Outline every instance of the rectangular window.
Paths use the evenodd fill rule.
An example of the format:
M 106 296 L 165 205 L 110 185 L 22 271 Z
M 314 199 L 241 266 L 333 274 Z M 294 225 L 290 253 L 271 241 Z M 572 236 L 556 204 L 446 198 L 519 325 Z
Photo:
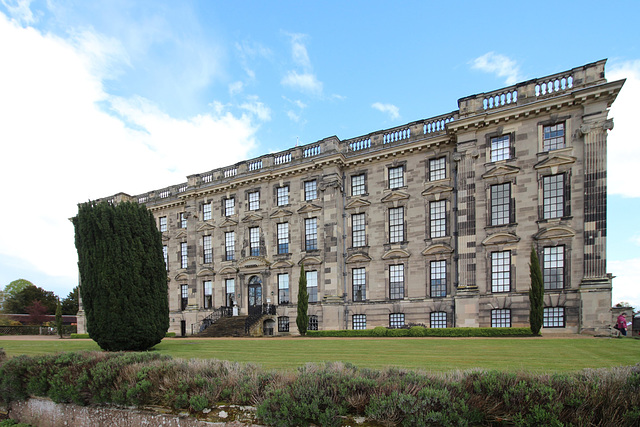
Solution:
M 186 214 L 183 212 L 182 211 L 179 215 L 179 228 L 187 229 L 187 223 Z
M 289 317 L 287 316 L 279 316 L 278 319 L 278 332 L 289 332 Z
M 544 290 L 564 289 L 565 268 L 564 257 L 564 246 L 557 246 L 555 247 L 545 247 L 543 250 L 543 272 Z
M 231 231 L 233 232 L 225 232 L 225 260 L 230 261 L 230 260 L 234 260 L 235 254 L 235 232 Z
M 188 264 L 188 254 L 187 243 L 183 241 L 180 245 L 181 249 L 181 268 L 187 268 Z
M 390 243 L 398 243 L 404 241 L 404 207 L 400 207 L 396 208 L 389 208 L 389 239 Z
M 430 328 L 446 328 L 447 326 L 447 313 L 445 312 L 431 312 L 430 315 Z
M 278 274 L 278 304 L 290 304 L 289 283 L 289 276 L 287 272 L 282 274 Z
M 396 329 L 404 327 L 405 323 L 405 315 L 402 313 L 391 313 L 389 316 L 389 328 L 392 329 Z
M 362 247 L 366 245 L 366 238 L 365 213 L 360 213 L 358 214 L 352 214 L 352 247 Z
M 365 176 L 364 174 L 361 174 L 357 175 L 351 176 L 351 194 L 352 196 L 356 196 L 365 194 Z
M 317 271 L 307 271 L 306 274 L 307 286 L 307 290 L 309 297 L 308 302 L 310 303 L 318 301 L 318 280 Z
M 308 201 L 313 200 L 317 198 L 317 184 L 315 180 L 311 180 L 313 181 L 305 181 L 304 184 L 304 189 L 305 201 Z
M 212 236 L 208 235 L 209 236 L 203 236 L 203 262 L 206 263 L 212 263 Z
M 283 186 L 277 188 L 277 205 L 280 206 L 288 205 L 289 203 L 289 186 Z
M 366 297 L 366 283 L 365 268 L 353 268 L 352 271 L 352 285 L 353 301 L 365 301 Z
M 443 261 L 430 261 L 430 277 L 431 297 L 434 298 L 446 297 L 446 261 L 442 260 Z
M 499 328 L 504 327 L 511 327 L 511 309 L 492 309 L 491 312 L 491 327 Z
M 557 175 L 543 176 L 543 215 L 544 219 L 555 218 L 559 218 L 564 216 L 564 174 L 559 174 Z
M 250 241 L 250 256 L 260 256 L 260 231 L 259 227 L 249 227 Z
M 491 252 L 491 272 L 492 292 L 498 293 L 499 292 L 509 292 L 510 290 L 511 257 L 511 251 L 503 251 L 499 252 Z
M 317 331 L 318 329 L 318 316 L 316 315 L 310 315 L 309 317 L 308 330 L 313 330 Z
M 204 309 L 208 309 L 212 308 L 212 281 L 205 281 L 203 282 L 204 298 Z
M 277 254 L 285 254 L 289 253 L 289 223 L 277 223 Z
M 317 238 L 317 218 L 306 218 L 305 221 L 305 251 L 316 250 L 318 245 Z
M 545 307 L 543 310 L 543 328 L 565 328 L 565 312 L 564 307 Z
M 183 311 L 187 308 L 188 304 L 188 285 L 184 284 L 182 285 L 181 286 L 181 310 Z
M 389 268 L 390 295 L 390 299 L 404 299 L 404 264 L 398 265 L 390 265 Z
M 231 197 L 233 198 L 229 198 L 225 199 L 225 216 L 231 216 L 235 214 L 235 198 Z
M 433 181 L 443 179 L 446 177 L 445 157 L 441 157 L 436 159 L 431 159 L 429 162 L 429 177 L 430 181 Z
M 258 210 L 260 206 L 259 207 L 260 201 L 260 195 L 259 191 L 255 191 L 257 192 L 251 192 L 248 194 L 249 202 L 249 210 L 252 211 Z
M 365 330 L 366 328 L 366 315 L 364 314 L 354 314 L 352 317 L 352 328 L 355 330 Z
M 226 298 L 225 296 L 226 306 L 228 307 L 232 307 L 235 300 L 235 279 L 231 278 L 232 279 L 226 279 L 225 282 L 225 290 Z
M 543 127 L 543 151 L 550 151 L 560 149 L 565 147 L 565 123 L 559 123 L 557 124 Z
M 399 188 L 404 186 L 404 168 L 402 165 L 397 167 L 390 167 L 388 170 L 389 189 L 394 189 Z
M 504 183 L 504 184 L 491 185 L 491 226 L 510 224 L 511 220 L 511 183 Z
M 431 238 L 445 237 L 446 233 L 446 200 L 441 200 L 439 201 L 433 201 L 429 203 L 430 215 L 430 234 Z
M 166 232 L 167 230 L 167 217 L 160 217 L 159 220 L 159 231 L 162 232 Z
M 211 220 L 212 216 L 212 207 L 211 203 L 207 203 L 203 204 L 203 219 L 204 221 Z
M 163 247 L 163 256 L 167 272 L 168 270 L 169 272 L 168 254 L 168 248 L 165 244 Z
M 499 137 L 492 137 L 490 141 L 491 145 L 491 162 L 506 160 L 510 158 L 510 149 L 511 151 L 510 142 L 510 135 L 503 135 Z

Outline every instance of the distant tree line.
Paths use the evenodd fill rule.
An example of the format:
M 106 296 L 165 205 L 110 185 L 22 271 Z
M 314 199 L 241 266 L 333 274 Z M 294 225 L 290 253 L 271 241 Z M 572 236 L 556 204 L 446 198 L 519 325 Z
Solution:
M 59 304 L 61 315 L 76 315 L 79 307 L 78 298 L 78 288 L 76 287 L 69 293 L 67 297 L 61 300 L 52 292 L 37 286 L 25 279 L 18 279 L 7 285 L 4 290 L 5 298 L 2 310 L 3 314 L 29 314 L 28 323 L 35 324 L 41 324 L 48 315 L 55 315 Z

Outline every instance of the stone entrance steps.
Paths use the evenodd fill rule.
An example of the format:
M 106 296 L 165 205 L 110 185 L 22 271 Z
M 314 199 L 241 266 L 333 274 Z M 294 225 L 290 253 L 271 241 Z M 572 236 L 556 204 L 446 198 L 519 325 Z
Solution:
M 248 316 L 235 316 L 231 317 L 222 317 L 203 331 L 196 335 L 198 337 L 244 337 L 248 336 L 245 332 L 245 324 Z

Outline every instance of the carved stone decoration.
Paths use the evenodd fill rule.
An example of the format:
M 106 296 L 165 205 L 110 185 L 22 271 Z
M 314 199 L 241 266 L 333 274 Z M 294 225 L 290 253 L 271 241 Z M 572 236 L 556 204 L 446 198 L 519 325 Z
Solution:
M 224 266 L 219 272 L 220 275 L 227 274 L 236 274 L 238 271 L 238 269 L 234 267 L 230 266 Z
M 453 248 L 446 244 L 438 243 L 429 246 L 422 251 L 421 254 L 425 256 L 434 255 L 445 254 L 449 254 L 453 252 Z
M 563 155 L 554 155 L 554 156 L 546 159 L 538 163 L 534 167 L 535 169 L 552 168 L 564 165 L 570 165 L 575 163 L 577 159 L 576 157 Z
M 286 268 L 290 268 L 294 266 L 295 265 L 292 261 L 288 260 L 278 260 L 271 264 L 270 268 L 273 269 Z
M 383 254 L 382 259 L 384 260 L 400 258 L 406 258 L 410 257 L 410 253 L 406 250 L 402 249 L 390 249 Z
M 187 233 L 183 230 L 180 230 L 174 237 L 177 239 L 182 239 L 187 237 Z
M 357 208 L 369 206 L 371 203 L 361 198 L 357 198 L 352 200 L 345 206 L 345 209 L 355 209 Z
M 202 231 L 210 231 L 215 229 L 216 228 L 213 224 L 213 221 L 207 221 L 199 226 L 197 229 L 197 231 L 201 232 Z
M 551 240 L 572 238 L 576 235 L 575 231 L 571 227 L 558 225 L 556 226 L 552 226 L 542 229 L 532 237 L 536 240 Z
M 422 196 L 435 196 L 436 200 L 437 200 L 447 193 L 449 193 L 453 191 L 453 187 L 444 185 L 435 185 L 428 188 L 421 193 Z
M 319 206 L 311 203 L 308 203 L 305 205 L 297 211 L 300 214 L 308 213 L 313 212 L 320 211 L 323 209 Z
M 206 276 L 213 276 L 215 275 L 215 271 L 213 269 L 207 268 L 203 268 L 199 271 L 198 271 L 196 275 L 199 277 Z
M 520 237 L 516 236 L 515 234 L 504 232 L 499 232 L 489 236 L 482 241 L 482 245 L 486 246 L 495 245 L 514 244 L 520 241 Z
M 238 262 L 238 268 L 243 269 L 261 267 L 267 267 L 271 264 L 263 257 L 259 257 L 251 256 L 244 258 Z
M 227 217 L 220 223 L 220 227 L 228 227 L 237 226 L 238 223 L 239 222 Z
M 249 213 L 242 218 L 242 222 L 256 222 L 262 220 L 262 216 L 255 213 Z
M 371 257 L 364 253 L 355 253 L 346 258 L 346 262 L 347 264 L 354 263 L 365 262 L 369 262 L 371 261 Z
M 396 190 L 394 190 L 389 193 L 382 198 L 381 202 L 385 203 L 390 202 L 394 202 L 396 201 L 409 199 L 410 195 L 404 192 Z
M 180 273 L 175 276 L 174 280 L 178 281 L 183 280 L 188 280 L 189 276 L 185 273 Z
M 283 209 L 278 209 L 270 215 L 270 218 L 284 218 L 293 215 L 293 212 Z
M 298 263 L 299 266 L 304 264 L 305 266 L 310 265 L 318 265 L 323 263 L 322 259 L 318 257 L 314 256 L 305 256 L 305 257 L 301 259 Z
M 482 179 L 486 179 L 513 174 L 517 174 L 521 170 L 518 168 L 513 166 L 505 165 L 500 165 L 493 168 L 482 175 Z

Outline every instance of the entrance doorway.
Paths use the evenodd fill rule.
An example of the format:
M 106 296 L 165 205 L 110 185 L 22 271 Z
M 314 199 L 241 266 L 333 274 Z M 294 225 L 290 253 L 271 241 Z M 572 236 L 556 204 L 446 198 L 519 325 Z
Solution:
M 249 281 L 248 288 L 248 309 L 249 315 L 262 313 L 262 290 L 261 281 L 258 276 L 252 276 Z

